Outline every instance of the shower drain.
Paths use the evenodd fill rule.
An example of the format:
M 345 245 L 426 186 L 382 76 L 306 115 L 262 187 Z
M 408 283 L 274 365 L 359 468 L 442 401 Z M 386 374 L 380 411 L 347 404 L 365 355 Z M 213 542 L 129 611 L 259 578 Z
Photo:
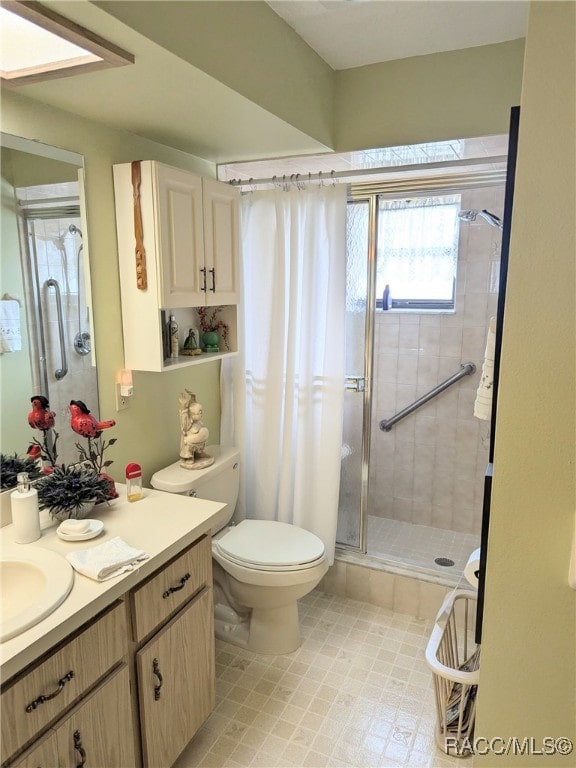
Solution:
M 455 562 L 449 558 L 443 557 L 439 557 L 434 559 L 434 561 L 437 565 L 446 567 L 450 567 L 455 565 Z

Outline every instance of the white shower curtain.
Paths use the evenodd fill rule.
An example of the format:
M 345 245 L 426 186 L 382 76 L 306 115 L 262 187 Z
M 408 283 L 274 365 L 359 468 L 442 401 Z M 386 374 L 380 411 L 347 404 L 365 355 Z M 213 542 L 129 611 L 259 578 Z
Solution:
M 315 533 L 323 540 L 329 560 L 333 562 L 339 493 L 345 366 L 344 324 L 345 316 L 345 240 L 346 190 L 343 185 L 311 188 L 254 192 L 242 197 L 242 255 L 244 288 L 239 356 L 222 364 L 222 443 L 236 444 L 242 451 L 241 498 L 236 516 L 293 523 Z

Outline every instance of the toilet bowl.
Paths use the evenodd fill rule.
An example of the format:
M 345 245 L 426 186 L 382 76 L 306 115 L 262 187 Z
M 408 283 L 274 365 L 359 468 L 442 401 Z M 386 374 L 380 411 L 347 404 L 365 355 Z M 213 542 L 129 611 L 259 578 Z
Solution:
M 237 449 L 220 446 L 210 446 L 205 451 L 216 459 L 210 467 L 199 470 L 184 469 L 177 462 L 154 474 L 150 483 L 156 489 L 226 503 L 226 507 L 216 520 L 212 533 L 215 633 L 219 638 L 262 654 L 285 654 L 296 650 L 301 642 L 297 602 L 318 584 L 328 569 L 323 543 L 318 537 L 303 528 L 279 522 L 247 519 L 230 525 L 238 497 L 240 456 Z

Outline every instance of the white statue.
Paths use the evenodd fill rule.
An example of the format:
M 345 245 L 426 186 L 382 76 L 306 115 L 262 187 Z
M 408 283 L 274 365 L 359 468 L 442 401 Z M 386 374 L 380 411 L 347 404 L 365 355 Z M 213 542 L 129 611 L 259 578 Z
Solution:
M 196 395 L 187 390 L 179 395 L 179 406 L 181 431 L 180 466 L 189 469 L 201 469 L 212 465 L 215 459 L 204 451 L 209 436 L 209 432 L 202 422 L 203 408 L 196 400 Z

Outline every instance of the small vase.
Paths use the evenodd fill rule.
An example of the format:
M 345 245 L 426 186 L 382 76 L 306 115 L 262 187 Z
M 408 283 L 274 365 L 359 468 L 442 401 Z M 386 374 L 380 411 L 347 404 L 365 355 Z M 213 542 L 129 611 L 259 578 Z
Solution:
M 52 518 L 59 521 L 63 521 L 69 519 L 83 519 L 89 516 L 95 505 L 95 500 L 89 500 L 75 507 L 65 510 L 61 510 L 55 513 L 50 510 L 50 514 Z
M 203 352 L 219 352 L 219 333 L 215 331 L 207 331 L 202 334 Z

